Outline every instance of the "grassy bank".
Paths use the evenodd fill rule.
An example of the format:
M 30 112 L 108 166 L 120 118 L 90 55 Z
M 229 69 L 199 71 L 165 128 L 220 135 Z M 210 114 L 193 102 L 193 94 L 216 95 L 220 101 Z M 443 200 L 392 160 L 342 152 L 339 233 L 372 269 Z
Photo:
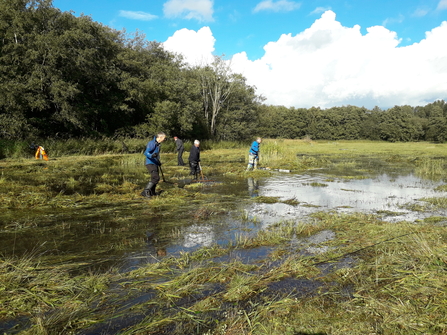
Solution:
M 53 153 L 47 162 L 22 157 L 0 160 L 0 333 L 23 334 L 85 334 L 92 333 L 141 334 L 447 334 L 447 257 L 447 229 L 444 217 L 432 217 L 416 222 L 387 222 L 375 215 L 364 213 L 344 214 L 333 212 L 317 212 L 309 217 L 277 222 L 255 232 L 256 220 L 245 215 L 241 208 L 256 203 L 268 203 L 280 201 L 272 197 L 250 197 L 237 192 L 221 192 L 219 183 L 205 189 L 204 185 L 184 183 L 189 169 L 176 166 L 176 154 L 167 150 L 162 155 L 165 181 L 158 186 L 163 192 L 157 199 L 145 200 L 139 194 L 149 178 L 142 154 L 71 155 Z M 319 169 L 330 178 L 362 178 L 383 167 L 393 171 L 410 170 L 425 178 L 443 181 L 446 172 L 445 145 L 428 143 L 326 142 L 264 140 L 261 149 L 261 166 L 298 172 Z M 246 183 L 246 177 L 268 177 L 272 172 L 268 170 L 245 172 L 249 145 L 222 143 L 211 146 L 202 152 L 203 172 L 210 178 L 224 178 L 227 184 Z M 166 254 L 166 241 L 181 238 L 187 229 L 196 235 L 200 233 L 194 225 L 198 222 L 209 222 L 214 225 L 230 219 L 247 223 L 233 240 L 175 254 Z M 445 197 L 419 199 L 426 204 L 421 210 L 429 212 L 431 208 L 445 208 Z M 119 260 L 134 254 L 131 265 L 123 269 Z M 298 201 L 292 199 L 281 201 L 290 206 L 300 206 Z M 151 255 L 139 262 L 141 249 Z

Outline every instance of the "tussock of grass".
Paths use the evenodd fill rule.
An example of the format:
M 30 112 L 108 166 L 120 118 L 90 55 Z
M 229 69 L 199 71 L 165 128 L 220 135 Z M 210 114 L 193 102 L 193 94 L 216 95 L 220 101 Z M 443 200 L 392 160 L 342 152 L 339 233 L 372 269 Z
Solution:
M 421 200 L 428 203 L 429 204 L 435 209 L 443 209 L 447 208 L 447 197 L 432 197 L 430 198 L 422 198 Z
M 260 203 L 266 203 L 270 204 L 279 202 L 279 198 L 277 197 L 263 196 L 259 196 L 254 198 L 254 201 Z
M 427 177 L 434 179 L 441 179 L 445 174 L 445 169 L 446 165 L 444 159 L 435 159 L 427 158 L 422 160 L 418 160 L 416 163 L 416 173 L 419 175 Z

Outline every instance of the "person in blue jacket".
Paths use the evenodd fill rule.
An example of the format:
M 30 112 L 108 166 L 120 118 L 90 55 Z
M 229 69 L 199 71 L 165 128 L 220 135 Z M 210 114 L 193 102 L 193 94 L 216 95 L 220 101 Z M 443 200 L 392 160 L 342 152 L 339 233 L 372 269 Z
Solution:
M 160 157 L 160 144 L 165 140 L 166 136 L 163 132 L 159 132 L 147 145 L 144 154 L 146 156 L 145 165 L 151 176 L 151 179 L 144 189 L 141 194 L 143 196 L 149 198 L 156 195 L 155 189 L 160 179 L 159 174 L 159 166 L 161 166 Z
M 262 141 L 261 137 L 257 137 L 257 139 L 253 142 L 249 151 L 248 165 L 246 170 L 248 171 L 252 169 L 256 169 L 259 161 L 260 145 Z

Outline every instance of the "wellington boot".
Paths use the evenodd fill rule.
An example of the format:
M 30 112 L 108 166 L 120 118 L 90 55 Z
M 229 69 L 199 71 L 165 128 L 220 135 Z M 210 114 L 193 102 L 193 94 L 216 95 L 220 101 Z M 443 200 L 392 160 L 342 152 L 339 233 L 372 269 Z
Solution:
M 151 192 L 151 196 L 156 196 L 160 194 L 158 192 L 157 194 L 155 190 L 156 188 L 156 184 L 152 184 L 150 191 Z
M 151 190 L 154 189 L 155 191 L 155 187 L 156 185 L 151 182 L 150 182 L 146 185 L 145 189 L 141 192 L 141 195 L 147 198 L 149 198 L 154 195 L 156 194 Z

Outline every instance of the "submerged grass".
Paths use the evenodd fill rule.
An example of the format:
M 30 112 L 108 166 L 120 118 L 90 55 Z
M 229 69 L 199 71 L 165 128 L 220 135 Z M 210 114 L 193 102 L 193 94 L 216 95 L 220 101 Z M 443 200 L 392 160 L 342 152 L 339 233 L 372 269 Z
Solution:
M 115 154 L 96 156 L 66 156 L 50 150 L 50 162 L 19 159 L 0 160 L 0 332 L 10 332 L 5 323 L 15 325 L 13 331 L 18 334 L 62 334 L 105 333 L 110 328 L 121 334 L 403 334 L 447 334 L 447 257 L 447 230 L 444 217 L 432 217 L 419 222 L 385 222 L 379 217 L 394 214 L 384 211 L 379 214 L 320 212 L 308 217 L 265 225 L 242 215 L 241 222 L 247 223 L 247 229 L 236 232 L 233 241 L 170 254 L 166 252 L 166 241 L 182 238 L 187 228 L 193 237 L 201 234 L 193 226 L 198 222 L 212 222 L 216 227 L 228 212 L 240 210 L 239 204 L 256 202 L 271 203 L 280 202 L 295 206 L 302 205 L 295 199 L 281 200 L 274 197 L 251 197 L 220 191 L 218 183 L 212 187 L 200 184 L 188 187 L 188 169 L 176 166 L 176 154 L 168 152 L 162 154 L 164 172 L 167 182 L 158 184 L 162 195 L 148 201 L 139 195 L 149 177 L 141 154 Z M 295 170 L 325 169 L 332 178 L 361 178 L 377 167 L 414 168 L 423 178 L 443 179 L 445 145 L 424 143 L 330 142 L 264 140 L 261 149 L 261 166 Z M 247 148 L 227 143 L 219 146 L 215 143 L 202 152 L 202 171 L 210 178 L 226 177 L 229 184 L 246 183 L 244 179 L 269 176 L 273 170 L 245 172 Z M 119 270 L 110 270 L 122 256 L 138 252 L 145 248 L 154 251 L 146 260 Z M 445 208 L 445 197 L 422 199 L 413 205 L 427 211 L 434 208 Z M 250 259 L 251 251 L 266 250 L 266 257 Z M 252 231 L 250 224 L 264 228 Z
M 89 316 L 92 311 L 89 305 L 102 297 L 113 277 L 113 272 L 98 274 L 89 273 L 79 276 L 72 276 L 69 269 L 46 264 L 40 262 L 40 256 L 36 254 L 30 254 L 20 257 L 1 257 L 0 262 L 0 303 L 2 307 L 0 311 L 0 319 L 8 319 L 24 315 L 30 315 L 31 327 L 22 333 L 27 334 L 69 333 L 70 328 L 82 328 L 90 325 Z
M 373 333 L 406 334 L 436 333 L 441 334 L 447 330 L 445 320 L 447 294 L 444 289 L 447 279 L 447 259 L 443 250 L 446 246 L 447 229 L 425 224 L 415 225 L 403 222 L 395 224 L 384 222 L 373 216 L 360 214 L 348 215 L 319 213 L 319 228 L 293 224 L 289 222 L 277 225 L 270 234 L 260 234 L 240 247 L 247 248 L 259 245 L 259 240 L 264 240 L 286 250 L 287 242 L 297 236 L 311 236 L 321 228 L 333 230 L 337 237 L 324 243 L 333 251 L 305 256 L 297 252 L 275 253 L 275 261 L 269 257 L 259 263 L 243 263 L 237 260 L 216 264 L 212 260 L 216 254 L 206 252 L 194 261 L 189 260 L 172 279 L 161 284 L 152 284 L 151 289 L 157 290 L 157 299 L 141 305 L 142 310 L 155 305 L 162 306 L 162 312 L 153 314 L 126 330 L 124 334 L 157 333 L 169 332 L 173 334 L 193 333 L 198 334 L 287 334 L 307 333 L 328 334 L 364 334 Z M 285 285 L 283 291 L 272 291 L 271 287 Z M 347 266 L 342 261 L 350 257 L 354 262 Z M 272 235 L 282 233 L 282 240 L 275 240 Z M 140 281 L 144 271 L 144 267 L 138 270 Z M 166 262 L 162 267 L 172 268 L 172 264 Z M 286 287 L 287 283 L 296 283 L 291 287 Z M 290 228 L 302 226 L 298 231 Z M 138 282 L 133 287 L 142 287 Z

